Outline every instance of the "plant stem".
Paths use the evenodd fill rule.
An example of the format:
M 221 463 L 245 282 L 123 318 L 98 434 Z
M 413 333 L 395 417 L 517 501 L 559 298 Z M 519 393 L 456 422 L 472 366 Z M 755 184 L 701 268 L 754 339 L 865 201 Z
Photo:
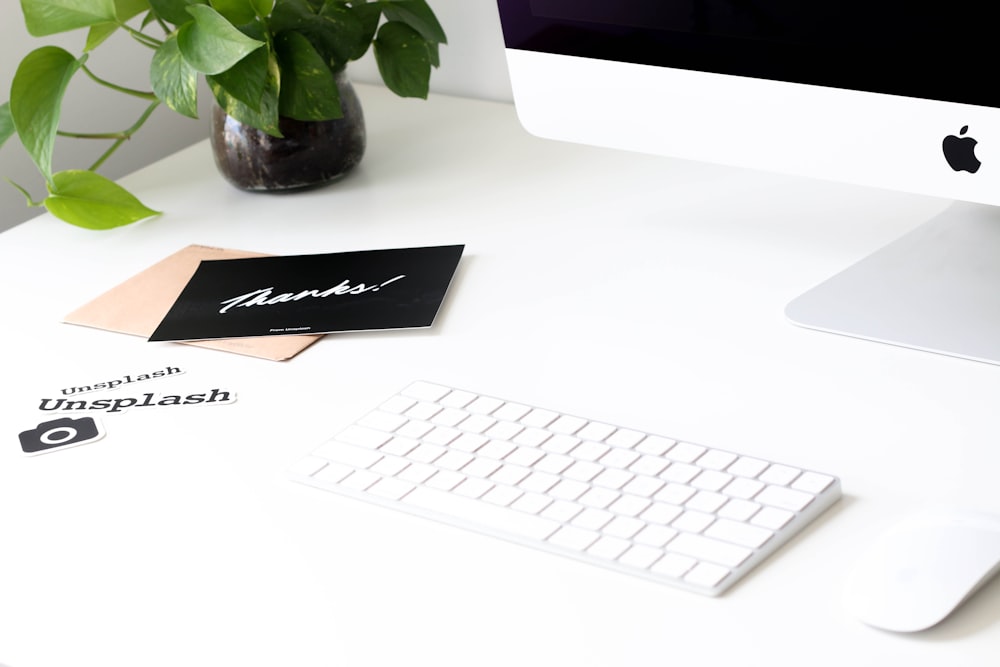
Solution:
M 164 32 L 164 33 L 168 35 L 172 32 L 170 28 L 163 20 L 163 19 L 158 16 L 155 19 L 158 24 Z
M 97 171 L 102 164 L 126 141 L 130 139 L 144 124 L 155 110 L 161 104 L 160 100 L 154 98 L 153 102 L 149 105 L 134 124 L 126 130 L 118 132 L 96 133 L 83 133 L 60 131 L 56 132 L 59 136 L 86 139 L 113 139 L 114 143 L 87 169 L 91 171 Z
M 157 99 L 151 103 L 132 127 L 125 131 L 124 136 L 118 139 L 89 169 L 91 171 L 96 171 L 117 149 L 122 143 L 130 138 L 135 132 L 139 130 L 146 121 L 160 104 L 160 100 Z
M 163 42 L 139 30 L 137 30 L 124 23 L 119 23 L 120 27 L 125 30 L 137 41 L 148 47 L 157 49 Z
M 98 84 L 128 95 L 152 101 L 157 99 L 154 93 L 136 90 L 119 86 L 103 79 L 94 74 L 86 65 L 80 67 L 90 78 Z

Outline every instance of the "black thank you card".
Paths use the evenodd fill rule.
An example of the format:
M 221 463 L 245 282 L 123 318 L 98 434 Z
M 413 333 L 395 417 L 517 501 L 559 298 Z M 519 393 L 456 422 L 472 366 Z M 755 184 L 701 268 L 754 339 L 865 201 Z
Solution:
M 173 341 L 430 327 L 448 289 L 465 246 L 443 246 L 291 256 L 275 256 L 203 261 L 149 340 L 154 341 Z

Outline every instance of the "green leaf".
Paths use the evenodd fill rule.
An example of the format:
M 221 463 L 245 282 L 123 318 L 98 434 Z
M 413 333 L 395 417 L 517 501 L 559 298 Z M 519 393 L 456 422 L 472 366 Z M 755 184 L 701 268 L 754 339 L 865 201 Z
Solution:
M 150 9 L 150 4 L 149 0 L 115 0 L 116 10 L 116 15 L 119 21 L 125 22 L 133 18 L 141 13 Z
M 363 30 L 361 38 L 365 46 L 366 50 L 374 38 L 382 16 L 382 10 L 380 4 L 373 2 L 355 2 L 350 7 L 351 11 L 361 22 L 363 26 Z
M 217 102 L 226 113 L 241 123 L 259 129 L 272 136 L 282 137 L 278 124 L 279 115 L 278 110 L 279 105 L 280 75 L 276 58 L 269 54 L 266 83 L 263 93 L 260 98 L 259 109 L 254 109 L 227 93 L 225 89 L 216 81 L 216 77 L 208 77 L 208 82 Z
M 85 53 L 92 51 L 105 41 L 120 28 L 116 23 L 107 22 L 109 23 L 102 23 L 92 26 L 88 32 L 84 49 Z
M 318 42 L 314 41 L 320 51 L 339 65 L 345 65 L 349 62 L 361 58 L 370 46 L 374 30 L 369 31 L 369 27 L 363 19 L 363 15 L 353 11 L 341 2 L 332 2 L 328 1 L 321 10 L 316 28 Z M 378 20 L 376 15 L 376 26 Z
M 401 21 L 420 33 L 426 41 L 433 44 L 446 43 L 448 38 L 429 5 L 423 0 L 380 0 L 379 3 L 388 21 Z
M 269 29 L 276 34 L 293 31 L 305 36 L 328 62 L 331 67 L 341 67 L 363 55 L 371 41 L 371 35 L 366 35 L 366 26 L 356 14 L 347 8 L 343 2 L 329 1 L 318 10 L 306 0 L 286 0 L 277 4 L 269 22 Z
M 267 49 L 258 49 L 239 62 L 228 70 L 208 78 L 224 89 L 227 94 L 257 112 L 261 110 L 261 104 L 268 78 L 269 55 Z
M 380 73 L 387 87 L 399 96 L 426 98 L 428 94 L 431 69 L 431 58 L 427 43 L 417 31 L 404 23 L 395 20 L 384 24 L 379 30 L 374 42 L 375 58 Z
M 150 67 L 150 79 L 153 91 L 169 108 L 183 115 L 193 118 L 198 118 L 197 96 L 198 72 L 187 63 L 181 55 L 177 42 L 177 35 L 171 35 L 154 53 Z
M 0 147 L 15 133 L 15 129 L 10 111 L 9 101 L 0 106 Z
M 192 5 L 188 9 L 194 20 L 183 25 L 178 30 L 178 44 L 185 60 L 198 71 L 207 74 L 217 74 L 229 69 L 248 54 L 264 45 L 264 42 L 249 37 L 240 31 L 215 10 L 206 5 Z
M 256 8 L 251 4 L 251 0 L 210 0 L 210 6 L 234 25 L 242 25 L 252 22 L 256 17 Z
M 329 120 L 343 117 L 338 90 L 334 76 L 325 61 L 306 37 L 296 32 L 283 32 L 275 40 L 276 55 L 282 72 L 279 106 L 280 115 L 304 121 Z
M 69 81 L 86 59 L 86 55 L 78 59 L 63 49 L 47 45 L 31 52 L 19 64 L 11 85 L 10 112 L 14 125 L 23 145 L 43 176 L 50 182 L 52 174 L 52 153 L 60 116 L 62 99 Z
M 94 172 L 82 170 L 68 170 L 54 174 L 49 196 L 43 202 L 46 208 L 55 216 L 67 222 L 85 228 L 99 230 L 123 226 L 160 213 L 145 206 L 133 195 L 116 183 Z
M 191 20 L 191 16 L 186 9 L 193 5 L 206 5 L 208 0 L 149 0 L 149 3 L 157 15 L 164 20 L 176 26 L 186 23 Z
M 149 0 L 115 0 L 117 20 L 123 23 L 130 20 L 141 13 L 150 9 Z M 118 22 L 107 22 L 94 25 L 89 30 L 84 51 L 91 51 L 101 44 L 120 27 Z
M 35 37 L 45 36 L 108 22 L 114 22 L 116 17 L 115 0 L 21 0 L 21 6 L 28 32 Z

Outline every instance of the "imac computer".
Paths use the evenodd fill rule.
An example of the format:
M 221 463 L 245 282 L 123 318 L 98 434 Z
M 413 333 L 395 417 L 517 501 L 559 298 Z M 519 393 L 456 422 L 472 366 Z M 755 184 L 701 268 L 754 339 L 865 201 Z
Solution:
M 955 200 L 941 215 L 791 302 L 785 311 L 789 318 L 802 326 L 987 362 L 1000 363 L 1000 208 L 1000 85 L 993 80 L 994 44 L 1000 25 L 1000 3 L 962 0 L 944 4 L 885 0 L 804 1 L 800 0 L 498 0 L 514 99 L 522 123 L 530 133 L 549 138 L 887 188 Z

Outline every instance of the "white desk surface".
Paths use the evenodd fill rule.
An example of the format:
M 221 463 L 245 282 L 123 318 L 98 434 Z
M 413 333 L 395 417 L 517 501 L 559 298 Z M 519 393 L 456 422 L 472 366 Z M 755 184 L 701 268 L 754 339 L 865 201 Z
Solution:
M 427 102 L 397 99 L 379 88 L 360 87 L 368 119 L 369 151 L 357 173 L 329 188 L 288 196 L 244 194 L 223 183 L 203 142 L 128 177 L 124 182 L 164 216 L 114 231 L 90 233 L 43 216 L 0 235 L 0 279 L 3 285 L 0 490 L 0 662 L 19 667 L 479 665 L 904 665 L 995 665 L 1000 644 L 1000 584 L 993 582 L 943 625 L 919 635 L 894 635 L 862 626 L 841 605 L 844 576 L 859 552 L 893 522 L 924 505 L 957 505 L 999 512 L 1000 368 L 800 329 L 784 321 L 783 306 L 794 296 L 945 208 L 939 200 L 544 141 L 524 134 L 510 105 L 435 96 Z M 317 491 L 286 480 L 284 466 L 415 378 L 430 379 L 840 475 L 846 495 L 836 507 L 720 599 L 703 597 Z M 62 324 L 66 312 L 191 242 L 285 255 L 465 242 L 466 254 L 436 325 L 431 330 L 330 335 L 289 362 L 271 362 Z M 239 395 L 233 406 L 139 410 L 104 417 L 108 436 L 93 444 L 35 457 L 22 456 L 16 434 L 52 417 L 38 411 L 38 400 L 61 389 L 169 366 L 185 370 L 177 386 L 226 387 Z

